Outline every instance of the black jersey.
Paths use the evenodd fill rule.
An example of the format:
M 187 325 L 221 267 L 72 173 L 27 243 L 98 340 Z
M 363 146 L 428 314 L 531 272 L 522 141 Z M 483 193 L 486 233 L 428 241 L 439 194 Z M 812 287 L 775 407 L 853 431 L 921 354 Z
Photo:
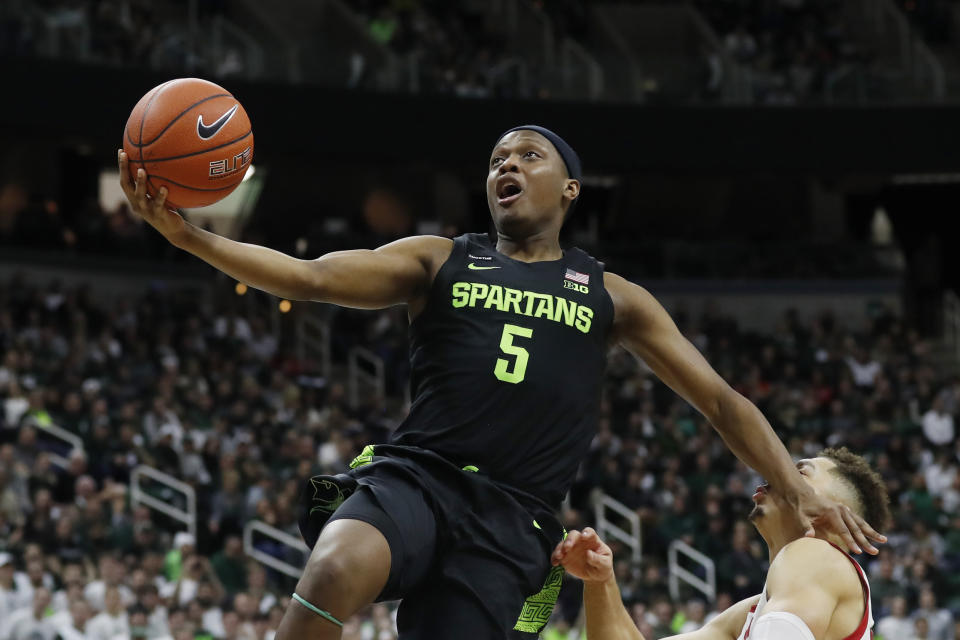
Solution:
M 613 319 L 613 304 L 604 286 L 602 264 L 577 248 L 566 250 L 560 260 L 525 263 L 500 254 L 486 234 L 465 234 L 455 239 L 453 251 L 436 276 L 425 307 L 410 327 L 412 408 L 396 431 L 391 442 L 432 450 L 461 466 L 471 465 L 500 482 L 533 495 L 554 506 L 562 501 L 595 432 L 609 335 Z

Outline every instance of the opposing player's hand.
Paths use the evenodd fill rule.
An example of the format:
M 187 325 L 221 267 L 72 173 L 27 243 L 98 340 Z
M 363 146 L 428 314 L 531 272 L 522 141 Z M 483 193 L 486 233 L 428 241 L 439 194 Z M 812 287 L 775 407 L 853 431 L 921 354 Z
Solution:
M 582 532 L 574 530 L 570 531 L 565 540 L 558 544 L 551 557 L 551 561 L 554 566 L 561 565 L 571 574 L 587 582 L 602 582 L 613 579 L 613 557 L 611 549 L 598 536 L 592 528 L 587 527 Z
M 118 150 L 118 158 L 121 186 L 134 212 L 141 217 L 165 237 L 172 242 L 185 232 L 186 223 L 180 214 L 166 206 L 167 191 L 165 187 L 161 187 L 156 197 L 152 197 L 147 194 L 146 179 L 146 173 L 142 168 L 137 170 L 136 181 L 129 180 L 128 159 L 124 151 Z
M 886 537 L 876 531 L 861 517 L 845 505 L 811 491 L 798 496 L 796 507 L 806 537 L 826 537 L 832 534 L 839 535 L 844 541 L 849 551 L 858 554 L 864 550 L 875 556 L 879 551 L 871 542 L 871 540 L 881 543 L 886 542 Z

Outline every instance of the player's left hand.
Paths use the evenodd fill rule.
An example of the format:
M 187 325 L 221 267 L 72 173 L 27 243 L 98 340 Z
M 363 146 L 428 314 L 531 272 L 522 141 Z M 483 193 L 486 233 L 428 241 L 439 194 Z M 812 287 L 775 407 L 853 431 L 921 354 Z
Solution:
M 887 538 L 873 529 L 871 525 L 847 506 L 811 491 L 807 491 L 797 496 L 795 505 L 805 537 L 826 537 L 830 534 L 835 534 L 840 536 L 851 553 L 859 554 L 864 551 L 875 556 L 879 551 L 870 541 L 885 543 Z
M 555 549 L 551 557 L 551 561 L 554 566 L 561 565 L 571 574 L 587 582 L 603 582 L 614 578 L 612 549 L 603 542 L 592 528 L 588 527 L 581 531 L 571 530 L 564 541 L 560 542 Z

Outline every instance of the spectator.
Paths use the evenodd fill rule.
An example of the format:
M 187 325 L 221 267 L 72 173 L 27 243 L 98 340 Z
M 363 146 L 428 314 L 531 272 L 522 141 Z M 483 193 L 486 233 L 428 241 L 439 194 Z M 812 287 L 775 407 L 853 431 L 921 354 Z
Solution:
M 146 640 L 151 637 L 149 632 L 151 631 L 148 620 L 148 612 L 142 605 L 136 604 L 128 609 L 129 627 L 129 635 L 123 635 L 117 636 L 114 640 L 128 637 L 132 640 Z
M 211 563 L 216 574 L 228 594 L 232 595 L 247 588 L 246 569 L 244 558 L 242 541 L 238 536 L 232 535 L 226 538 L 223 550 L 216 553 L 211 559 Z
M 678 633 L 691 633 L 701 628 L 705 623 L 706 613 L 706 606 L 704 601 L 699 599 L 693 599 L 688 602 L 684 614 L 684 620 L 680 626 Z
M 750 62 L 755 56 L 757 52 L 757 43 L 753 36 L 748 32 L 743 24 L 738 24 L 736 28 L 727 35 L 724 40 L 724 45 L 728 53 L 734 57 L 737 61 L 743 63 Z
M 873 564 L 871 568 L 876 570 L 870 577 L 872 604 L 875 616 L 880 617 L 881 613 L 891 611 L 892 602 L 895 597 L 907 597 L 907 590 L 902 581 L 894 576 L 895 565 L 892 559 L 886 554 L 881 554 L 877 562 Z
M 917 617 L 913 619 L 913 633 L 908 636 L 903 636 L 911 640 L 934 640 L 936 637 L 931 635 L 928 621 L 925 617 Z
M 912 638 L 914 631 L 914 622 L 907 615 L 907 602 L 905 597 L 901 596 L 897 596 L 892 599 L 891 611 L 889 615 L 881 619 L 877 622 L 876 631 L 879 636 L 890 639 L 899 638 Z
M 920 591 L 919 607 L 913 614 L 916 632 L 919 637 L 935 640 L 952 640 L 952 635 L 954 624 L 953 616 L 948 610 L 937 607 L 936 597 L 934 591 L 928 587 Z M 925 631 L 921 634 L 920 620 L 922 620 Z
M 17 590 L 14 581 L 14 569 L 13 558 L 10 553 L 0 552 L 0 620 L 4 620 L 15 611 L 27 606 L 31 599 L 21 591 Z
M 847 358 L 846 362 L 853 377 L 853 381 L 858 387 L 869 388 L 873 387 L 879 374 L 883 371 L 880 363 L 870 357 L 866 350 L 861 346 L 857 345 L 853 351 L 853 355 Z
M 955 436 L 953 416 L 944 411 L 944 401 L 943 396 L 939 395 L 934 398 L 932 406 L 923 416 L 922 422 L 923 432 L 926 437 L 932 444 L 940 446 L 948 445 L 953 442 Z
M 100 555 L 98 564 L 100 578 L 89 583 L 84 590 L 84 597 L 96 611 L 103 611 L 106 607 L 106 592 L 112 588 L 117 589 L 123 607 L 131 606 L 135 601 L 135 597 L 131 589 L 122 583 L 125 571 L 123 563 L 115 557 L 114 552 L 105 552 Z
M 49 590 L 43 587 L 39 587 L 33 591 L 32 603 L 28 606 L 16 610 L 7 618 L 0 622 L 0 638 L 7 640 L 53 640 L 56 636 L 56 629 L 47 617 L 47 610 L 51 601 L 51 595 Z
M 153 583 L 148 583 L 140 587 L 137 593 L 137 604 L 143 608 L 147 616 L 148 637 L 152 639 L 170 635 L 168 610 L 162 603 L 157 585 Z
M 86 634 L 88 640 L 114 640 L 116 636 L 127 636 L 130 632 L 128 614 L 124 607 L 121 593 L 117 586 L 106 586 L 104 593 L 104 610 L 89 621 Z
M 68 619 L 62 622 L 56 626 L 56 633 L 63 640 L 89 640 L 87 633 L 88 624 L 93 615 L 93 611 L 89 604 L 84 599 L 80 598 L 72 602 L 69 607 Z

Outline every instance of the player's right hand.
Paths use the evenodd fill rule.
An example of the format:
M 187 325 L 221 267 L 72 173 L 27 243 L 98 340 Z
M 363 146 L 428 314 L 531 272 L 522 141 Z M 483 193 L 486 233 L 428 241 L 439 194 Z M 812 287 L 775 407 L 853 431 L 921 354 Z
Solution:
M 592 528 L 588 527 L 581 531 L 571 530 L 564 541 L 558 544 L 551 557 L 551 561 L 554 566 L 561 565 L 571 574 L 587 582 L 603 582 L 614 579 L 612 550 L 603 542 Z
M 135 182 L 130 180 L 129 175 L 127 154 L 122 150 L 118 150 L 118 158 L 121 187 L 130 204 L 132 210 L 171 242 L 184 233 L 186 228 L 186 223 L 180 214 L 166 206 L 167 191 L 165 187 L 161 187 L 156 197 L 151 197 L 147 194 L 146 179 L 146 173 L 142 168 L 138 169 Z

